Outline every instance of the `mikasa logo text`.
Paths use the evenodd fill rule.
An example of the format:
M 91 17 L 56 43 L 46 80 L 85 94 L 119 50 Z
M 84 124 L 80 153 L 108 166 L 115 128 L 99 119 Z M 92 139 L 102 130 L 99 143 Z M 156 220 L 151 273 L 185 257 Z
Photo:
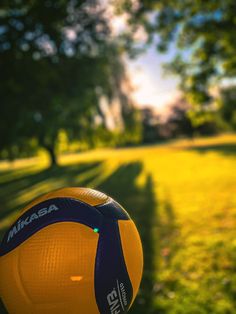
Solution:
M 113 289 L 113 290 L 109 295 L 108 293 L 107 300 L 110 307 L 110 310 L 111 314 L 119 314 L 120 312 L 120 304 L 118 294 L 116 290 L 117 289 Z
M 28 225 L 32 223 L 35 220 L 39 219 L 44 216 L 51 213 L 52 211 L 56 211 L 60 209 L 55 205 L 53 204 L 46 208 L 43 208 L 34 213 L 27 217 L 23 220 L 20 219 L 13 228 L 9 231 L 7 242 L 9 242 L 14 236 Z
M 114 288 L 111 293 L 110 292 L 107 296 L 107 300 L 109 305 L 110 311 L 111 314 L 118 314 L 125 311 L 125 306 L 127 306 L 127 295 L 125 289 L 125 287 L 123 283 L 119 283 L 118 279 L 117 281 L 117 288 Z

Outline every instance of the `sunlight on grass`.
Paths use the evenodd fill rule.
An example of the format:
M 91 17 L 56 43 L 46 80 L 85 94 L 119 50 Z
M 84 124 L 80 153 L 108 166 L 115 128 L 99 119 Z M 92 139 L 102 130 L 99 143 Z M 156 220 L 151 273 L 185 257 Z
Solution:
M 141 314 L 167 313 L 172 314 L 217 314 L 236 313 L 236 303 L 235 299 L 236 287 L 235 263 L 236 257 L 236 164 L 235 160 L 236 148 L 236 135 L 227 135 L 218 137 L 190 140 L 180 140 L 167 145 L 117 149 L 101 149 L 79 154 L 60 156 L 60 167 L 55 169 L 47 169 L 47 161 L 44 157 L 39 163 L 39 158 L 17 161 L 12 165 L 8 163 L 0 163 L 0 195 L 1 199 L 0 214 L 0 235 L 15 220 L 20 208 L 39 195 L 64 186 L 87 186 L 99 189 L 111 195 L 126 207 L 138 225 L 143 241 L 145 256 L 145 271 L 140 293 L 130 313 Z

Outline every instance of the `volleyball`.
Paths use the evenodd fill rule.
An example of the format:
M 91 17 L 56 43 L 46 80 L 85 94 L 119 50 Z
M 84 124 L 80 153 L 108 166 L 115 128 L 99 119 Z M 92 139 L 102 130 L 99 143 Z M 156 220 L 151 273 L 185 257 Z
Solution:
M 135 224 L 123 207 L 110 197 L 101 192 L 86 188 L 64 188 L 47 194 L 38 198 L 23 209 L 18 218 L 5 234 L 0 246 L 0 296 L 9 314 L 120 314 L 128 312 L 137 294 L 142 277 L 143 263 L 143 254 L 141 240 Z

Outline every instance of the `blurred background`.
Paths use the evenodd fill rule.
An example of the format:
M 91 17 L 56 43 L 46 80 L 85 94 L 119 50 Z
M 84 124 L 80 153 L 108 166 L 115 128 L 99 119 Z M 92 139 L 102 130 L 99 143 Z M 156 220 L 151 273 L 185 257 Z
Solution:
M 36 197 L 51 190 L 66 186 L 85 186 L 101 190 L 117 199 L 129 212 L 139 228 L 143 243 L 145 258 L 145 267 L 140 292 L 130 313 L 141 314 L 227 314 L 236 313 L 236 161 L 236 39 L 236 0 L 213 1 L 161 0 L 59 0 L 16 0 L 8 1 L 2 0 L 0 6 L 0 200 L 0 238 L 16 218 L 23 206 Z M 1 314 L 6 312 L 0 306 Z

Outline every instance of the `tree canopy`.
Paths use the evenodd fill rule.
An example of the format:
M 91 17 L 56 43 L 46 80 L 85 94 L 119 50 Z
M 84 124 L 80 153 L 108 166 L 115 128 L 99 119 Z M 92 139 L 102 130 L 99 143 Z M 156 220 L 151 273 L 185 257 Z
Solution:
M 129 13 L 129 23 L 135 29 L 141 25 L 149 35 L 148 40 L 158 39 L 157 47 L 159 51 L 165 52 L 174 47 L 176 48 L 176 54 L 173 59 L 168 68 L 173 72 L 179 75 L 181 79 L 181 87 L 192 103 L 202 108 L 204 104 L 208 104 L 211 99 L 211 87 L 215 84 L 221 84 L 223 80 L 232 80 L 236 75 L 236 43 L 235 39 L 236 23 L 235 17 L 236 7 L 236 2 L 233 0 L 224 0 L 219 1 L 205 0 L 190 1 L 188 0 L 139 0 L 135 1 L 131 0 L 118 1 L 121 12 Z
M 66 130 L 69 137 L 77 138 L 89 136 L 91 129 L 95 127 L 94 116 L 101 114 L 99 107 L 99 97 L 102 93 L 110 99 L 114 92 L 114 80 L 116 83 L 116 90 L 120 88 L 121 82 L 124 78 L 124 70 L 120 58 L 118 46 L 112 40 L 110 36 L 110 26 L 100 2 L 91 0 L 83 1 L 76 0 L 66 1 L 52 1 L 48 0 L 22 1 L 15 0 L 10 2 L 3 1 L 0 8 L 0 68 L 2 79 L 0 88 L 1 110 L 1 121 L 0 130 L 2 135 L 0 141 L 0 149 L 10 148 L 14 145 L 19 145 L 31 138 L 36 138 L 39 145 L 43 146 L 50 154 L 52 163 L 56 163 L 55 144 L 60 129 Z M 114 79 L 113 66 L 116 62 L 116 79 Z M 121 91 L 119 97 L 123 97 Z

